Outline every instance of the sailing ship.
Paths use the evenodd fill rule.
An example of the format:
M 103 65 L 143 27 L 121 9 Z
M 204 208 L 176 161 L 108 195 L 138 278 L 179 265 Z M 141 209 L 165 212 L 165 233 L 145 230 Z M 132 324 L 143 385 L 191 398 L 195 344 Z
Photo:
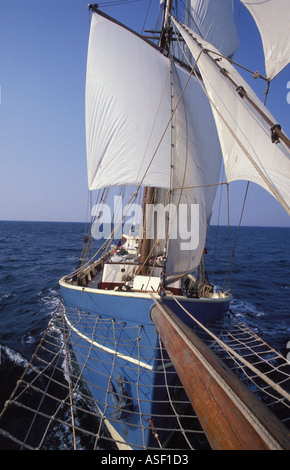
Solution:
M 290 169 L 289 140 L 277 122 L 239 73 L 230 59 L 238 47 L 232 0 L 187 0 L 182 22 L 169 0 L 161 5 L 163 13 L 161 29 L 152 32 L 158 39 L 158 43 L 131 30 L 99 10 L 97 5 L 88 6 L 92 13 L 87 65 L 86 102 L 87 165 L 89 190 L 96 195 L 90 235 L 86 237 L 79 265 L 76 270 L 59 280 L 72 349 L 100 414 L 106 414 L 105 424 L 120 449 L 158 446 L 154 429 L 159 428 L 158 440 L 166 441 L 169 426 L 167 413 L 166 386 L 176 384 L 177 376 L 172 364 L 167 365 L 168 375 L 158 373 L 163 359 L 155 324 L 151 314 L 153 306 L 160 304 L 168 308 L 188 327 L 192 327 L 196 319 L 202 323 L 219 321 L 227 314 L 232 298 L 231 291 L 220 290 L 209 282 L 205 266 L 206 240 L 218 186 L 237 180 L 251 181 L 260 185 L 273 195 L 289 214 L 290 197 L 289 186 Z M 267 85 L 289 62 L 289 9 L 284 0 L 264 1 L 242 0 L 256 21 L 262 36 L 266 62 Z M 273 25 L 272 18 L 277 6 L 284 24 Z M 220 182 L 222 164 L 225 170 L 226 183 Z M 97 249 L 91 254 L 97 240 Z

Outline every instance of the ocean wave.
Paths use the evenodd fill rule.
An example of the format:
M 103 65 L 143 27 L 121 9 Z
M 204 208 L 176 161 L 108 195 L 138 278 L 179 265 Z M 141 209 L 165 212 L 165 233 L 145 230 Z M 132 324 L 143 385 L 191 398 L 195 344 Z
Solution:
M 4 301 L 9 300 L 13 298 L 14 296 L 15 298 L 15 293 L 13 292 L 7 292 L 3 294 L 0 298 L 0 302 L 3 302 L 1 301 L 6 302 Z
M 253 304 L 247 301 L 234 299 L 231 304 L 231 309 L 236 316 L 245 316 L 249 315 L 254 316 L 263 316 L 265 315 L 264 311 L 259 310 L 256 305 Z
M 73 255 L 71 254 L 69 255 L 65 258 L 69 261 L 73 261 L 78 262 L 80 257 L 79 255 Z
M 41 291 L 38 293 L 39 303 L 46 308 L 47 312 L 47 315 L 51 316 L 51 313 L 55 311 L 60 301 L 60 292 L 57 290 L 53 288 L 49 288 L 47 292 L 45 294 Z
M 13 363 L 18 366 L 25 368 L 29 365 L 29 363 L 21 354 L 16 351 L 12 349 L 7 346 L 4 346 L 0 345 L 1 356 L 1 360 L 3 357 L 3 353 L 5 354 L 6 358 L 7 358 Z
M 29 332 L 31 331 L 29 331 L 25 332 L 25 333 L 21 339 L 21 343 L 24 344 L 28 344 L 26 345 L 33 344 L 35 343 L 35 337 Z

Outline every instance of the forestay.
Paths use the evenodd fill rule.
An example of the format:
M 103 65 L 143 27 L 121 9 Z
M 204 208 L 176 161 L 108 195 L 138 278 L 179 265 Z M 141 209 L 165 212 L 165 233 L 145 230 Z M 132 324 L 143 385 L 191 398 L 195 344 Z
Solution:
M 221 58 L 218 50 L 173 18 L 174 23 L 184 38 L 192 54 L 198 61 L 197 65 L 204 81 L 207 95 L 211 103 L 217 127 L 222 149 L 226 174 L 228 183 L 235 180 L 245 180 L 255 182 L 274 195 L 289 214 L 290 202 L 290 161 L 289 152 L 283 142 L 272 143 L 270 126 L 245 98 L 241 97 L 233 84 L 220 70 L 225 69 L 228 75 L 239 86 L 243 87 L 249 97 L 263 112 L 271 122 L 276 123 L 273 117 L 233 66 L 226 59 L 222 59 L 216 64 L 214 59 Z
M 256 23 L 262 38 L 265 60 L 266 75 L 269 80 L 272 80 L 290 61 L 290 30 L 289 26 L 290 22 L 290 5 L 289 0 L 241 0 L 251 13 Z

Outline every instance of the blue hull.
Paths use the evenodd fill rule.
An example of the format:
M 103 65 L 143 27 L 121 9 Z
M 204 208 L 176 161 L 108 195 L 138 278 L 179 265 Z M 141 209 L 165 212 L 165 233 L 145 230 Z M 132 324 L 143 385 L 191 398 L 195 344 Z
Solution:
M 169 429 L 173 429 L 176 425 L 173 417 L 168 416 L 168 387 L 175 385 L 178 379 L 165 351 L 161 352 L 156 328 L 150 317 L 150 312 L 155 303 L 149 295 L 109 292 L 71 286 L 60 280 L 62 298 L 66 308 L 65 315 L 70 332 L 70 339 L 76 360 L 95 403 L 98 412 L 117 445 L 121 449 L 139 449 L 159 447 L 152 427 L 159 428 L 158 433 L 159 441 L 163 444 L 168 437 Z M 186 301 L 184 298 L 183 306 L 195 317 L 202 321 L 213 321 L 222 318 L 229 305 L 229 298 L 219 302 Z M 165 298 L 164 302 L 183 320 L 190 326 L 194 323 L 173 300 Z M 167 360 L 166 372 L 164 372 L 162 365 Z M 181 398 L 184 393 L 181 387 L 178 392 Z

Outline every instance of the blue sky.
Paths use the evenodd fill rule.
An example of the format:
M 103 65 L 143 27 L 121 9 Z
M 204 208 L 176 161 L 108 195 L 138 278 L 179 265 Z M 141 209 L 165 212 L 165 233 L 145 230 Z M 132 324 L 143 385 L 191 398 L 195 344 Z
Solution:
M 84 104 L 86 59 L 90 20 L 86 0 L 16 0 L 12 1 L 0 0 L 0 78 L 1 94 L 0 119 L 0 220 L 13 220 L 86 221 L 88 196 L 86 171 L 85 112 Z M 267 225 L 290 226 L 289 217 L 276 201 L 262 189 L 251 183 L 243 223 L 249 225 Z M 261 39 L 247 10 L 242 7 L 239 26 L 240 47 L 235 59 L 251 69 L 264 72 Z M 289 106 L 287 102 L 287 84 L 290 79 L 289 65 L 271 84 L 268 106 L 286 133 L 290 135 Z M 104 11 L 137 30 L 142 29 L 147 8 L 147 0 L 139 1 L 112 7 L 101 7 Z M 245 187 L 244 181 L 231 184 L 230 195 L 230 224 L 238 224 L 238 218 L 235 214 L 242 206 Z M 263 101 L 265 83 L 252 80 L 251 85 Z M 150 14 L 158 14 L 159 1 L 155 0 L 155 6 Z M 226 212 L 223 208 L 220 223 L 227 223 Z M 155 19 L 147 22 L 146 27 L 155 27 Z M 217 211 L 214 212 L 213 222 L 217 221 Z

